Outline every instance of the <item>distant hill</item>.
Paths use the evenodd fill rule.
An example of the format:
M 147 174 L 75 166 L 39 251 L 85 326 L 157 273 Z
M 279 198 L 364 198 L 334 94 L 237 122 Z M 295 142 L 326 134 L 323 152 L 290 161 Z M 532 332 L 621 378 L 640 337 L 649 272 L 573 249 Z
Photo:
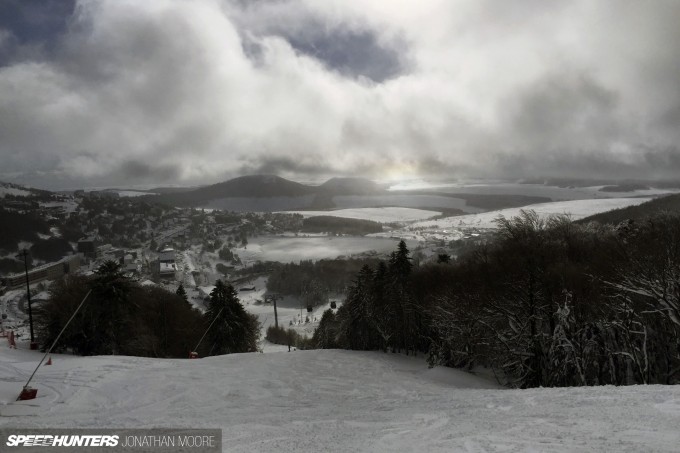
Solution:
M 121 192 L 140 192 L 147 193 L 151 195 L 173 193 L 178 193 L 191 191 L 203 186 L 183 187 L 163 187 L 161 186 L 148 189 L 126 188 L 118 188 L 104 189 L 107 190 Z
M 564 188 L 604 186 L 600 191 L 607 192 L 624 192 L 652 188 L 663 189 L 680 188 L 680 180 L 676 179 L 656 180 L 615 179 L 595 179 L 573 178 L 540 178 L 526 178 L 516 181 L 521 184 L 537 184 Z
M 227 198 L 266 198 L 299 197 L 309 196 L 323 198 L 339 195 L 355 195 L 380 192 L 379 186 L 371 181 L 359 178 L 334 178 L 319 186 L 306 185 L 291 181 L 275 175 L 250 175 L 236 178 L 220 183 L 182 192 L 166 193 L 156 196 L 150 197 L 149 200 L 177 206 L 199 206 L 208 204 L 212 201 Z
M 352 202 L 358 207 L 403 206 L 433 209 L 431 196 L 465 200 L 468 206 L 488 210 L 525 206 L 532 204 L 553 201 L 549 198 L 511 194 L 460 194 L 441 192 L 434 190 L 389 191 L 384 187 L 370 180 L 357 177 L 332 178 L 320 185 L 308 185 L 295 182 L 273 175 L 250 175 L 236 178 L 220 183 L 183 191 L 170 191 L 156 195 L 145 197 L 148 201 L 161 203 L 172 206 L 201 207 L 238 211 L 263 211 L 263 212 L 313 209 L 320 210 L 337 208 L 335 197 L 357 197 Z M 434 209 L 441 211 L 453 209 L 447 203 Z M 405 206 L 404 196 L 412 197 Z M 424 205 L 415 206 L 419 199 Z
M 52 196 L 52 192 L 44 190 L 26 187 L 12 183 L 0 182 L 0 198 L 22 198 L 27 197 L 48 198 Z
M 297 196 L 309 194 L 311 190 L 308 186 L 273 175 L 253 175 L 235 178 L 224 182 L 196 189 L 185 193 L 193 195 L 205 199 L 211 199 L 225 197 L 261 197 L 284 196 Z
M 627 184 L 622 184 L 605 186 L 600 189 L 601 192 L 631 192 L 639 190 L 648 190 L 651 188 L 647 185 L 636 183 L 629 183 Z
M 306 195 L 312 193 L 312 188 L 274 175 L 253 175 L 235 178 L 227 181 L 183 192 L 167 193 L 151 197 L 150 200 L 178 206 L 200 206 L 217 199 L 235 197 L 259 198 L 284 196 L 291 197 Z
M 680 212 L 680 194 L 675 194 L 657 198 L 641 204 L 637 205 L 601 213 L 579 220 L 579 223 L 585 223 L 593 221 L 605 224 L 617 224 L 626 220 L 638 220 L 661 211 L 673 211 Z

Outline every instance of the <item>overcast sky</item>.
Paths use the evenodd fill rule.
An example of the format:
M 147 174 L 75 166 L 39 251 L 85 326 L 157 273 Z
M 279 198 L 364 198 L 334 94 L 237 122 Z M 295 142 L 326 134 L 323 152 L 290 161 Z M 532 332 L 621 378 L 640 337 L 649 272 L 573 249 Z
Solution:
M 680 1 L 597 0 L 523 0 L 147 0 L 0 0 L 0 179 L 48 188 L 158 184 L 205 184 L 244 174 L 267 173 L 306 180 L 335 175 L 362 175 L 383 180 L 424 176 L 516 178 L 546 176 L 628 178 L 672 178 L 680 173 Z

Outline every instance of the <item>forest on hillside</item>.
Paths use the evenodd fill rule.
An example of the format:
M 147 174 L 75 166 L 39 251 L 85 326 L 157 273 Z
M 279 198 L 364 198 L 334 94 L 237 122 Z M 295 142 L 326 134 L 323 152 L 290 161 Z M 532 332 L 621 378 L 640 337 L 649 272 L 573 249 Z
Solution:
M 364 235 L 383 231 L 382 225 L 375 221 L 360 219 L 345 218 L 329 216 L 315 216 L 304 219 L 302 223 L 301 231 L 308 233 L 327 233 L 353 235 Z
M 268 263 L 264 267 L 270 274 L 266 285 L 269 291 L 285 295 L 302 296 L 309 283 L 314 282 L 330 293 L 344 293 L 351 284 L 356 273 L 365 265 L 373 266 L 377 264 L 379 260 L 375 258 L 353 258 L 349 259 L 328 259 L 316 261 L 303 260 L 298 263 Z
M 640 220 L 651 216 L 660 211 L 680 212 L 680 194 L 673 194 L 659 197 L 638 205 L 630 206 L 596 214 L 576 222 L 579 223 L 597 222 L 602 223 L 616 224 L 630 220 Z
M 414 267 L 408 250 L 403 241 L 388 261 L 361 268 L 349 289 L 346 301 L 335 314 L 329 310 L 324 314 L 313 340 L 315 347 L 389 351 L 426 354 L 429 364 L 472 369 L 478 366 L 491 368 L 502 383 L 514 387 L 649 384 L 672 384 L 680 382 L 680 214 L 664 213 L 614 226 L 595 223 L 578 224 L 560 216 L 543 219 L 530 210 L 515 218 L 498 220 L 500 230 L 493 238 L 455 260 L 442 259 L 440 263 Z
M 201 356 L 256 351 L 260 333 L 258 318 L 246 312 L 232 285 L 218 280 L 210 296 L 207 309 L 203 314 L 189 303 L 182 285 L 175 294 L 157 286 L 143 286 L 125 276 L 116 262 L 106 261 L 91 277 L 70 275 L 50 285 L 50 298 L 33 310 L 38 338 L 45 349 L 58 339 L 54 351 L 68 351 L 80 355 L 129 355 L 134 356 L 187 358 L 190 352 L 196 352 Z

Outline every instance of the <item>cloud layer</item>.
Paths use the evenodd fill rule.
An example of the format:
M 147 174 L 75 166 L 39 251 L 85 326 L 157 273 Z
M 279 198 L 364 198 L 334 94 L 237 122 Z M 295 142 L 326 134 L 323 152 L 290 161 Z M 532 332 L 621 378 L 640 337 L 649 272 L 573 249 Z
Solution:
M 558 1 L 426 0 L 394 3 L 390 0 L 345 1 L 287 0 L 256 1 L 80 0 L 50 37 L 27 41 L 25 29 L 0 28 L 0 153 L 3 163 L 0 178 L 45 187 L 208 183 L 244 173 L 264 172 L 304 178 L 338 174 L 360 174 L 381 179 L 425 175 L 517 177 L 550 176 L 668 178 L 680 173 L 680 3 L 675 1 Z

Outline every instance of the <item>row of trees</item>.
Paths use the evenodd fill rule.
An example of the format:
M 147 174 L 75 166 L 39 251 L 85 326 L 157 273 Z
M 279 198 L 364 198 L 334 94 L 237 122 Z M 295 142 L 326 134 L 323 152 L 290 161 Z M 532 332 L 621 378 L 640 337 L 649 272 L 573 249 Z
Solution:
M 53 284 L 50 289 L 50 299 L 35 309 L 35 319 L 39 337 L 43 345 L 51 345 L 90 289 L 90 296 L 67 328 L 56 346 L 56 350 L 69 350 L 78 355 L 97 355 L 112 354 L 157 357 L 187 357 L 206 333 L 198 352 L 201 356 L 256 351 L 259 334 L 259 325 L 255 317 L 247 313 L 239 301 L 233 287 L 218 280 L 211 294 L 208 310 L 204 315 L 191 306 L 181 285 L 175 294 L 155 286 L 142 286 L 124 276 L 117 263 L 110 261 L 101 265 L 93 277 L 75 276 L 71 275 Z
M 379 260 L 371 258 L 353 259 L 329 259 L 316 261 L 302 260 L 298 263 L 267 263 L 261 269 L 270 273 L 267 284 L 268 290 L 286 295 L 302 296 L 307 292 L 312 283 L 330 293 L 343 293 L 352 282 L 355 275 L 365 264 L 376 265 Z
M 311 233 L 329 233 L 351 235 L 364 235 L 383 231 L 382 225 L 378 222 L 361 219 L 356 219 L 327 216 L 315 216 L 304 219 L 300 231 Z
M 426 346 L 423 312 L 414 299 L 411 285 L 413 265 L 410 260 L 410 254 L 405 242 L 401 240 L 397 251 L 393 252 L 388 262 L 380 261 L 375 269 L 367 265 L 362 267 L 348 291 L 346 301 L 334 315 L 332 311 L 324 312 L 316 333 L 312 340 L 316 347 L 327 348 L 338 346 L 358 350 L 368 350 L 375 349 L 401 351 L 408 353 L 423 350 Z
M 680 215 L 660 214 L 645 220 L 613 227 L 594 223 L 578 226 L 565 217 L 541 218 L 533 212 L 523 212 L 521 216 L 511 219 L 499 219 L 499 232 L 492 240 L 450 263 L 443 262 L 413 269 L 404 242 L 387 263 L 380 263 L 376 268 L 364 267 L 358 274 L 348 293 L 346 302 L 336 314 L 326 313 L 313 340 L 318 347 L 340 347 L 365 350 L 376 349 L 426 353 L 431 364 L 470 368 L 480 365 L 492 367 L 501 381 L 514 387 L 556 386 L 680 382 Z

